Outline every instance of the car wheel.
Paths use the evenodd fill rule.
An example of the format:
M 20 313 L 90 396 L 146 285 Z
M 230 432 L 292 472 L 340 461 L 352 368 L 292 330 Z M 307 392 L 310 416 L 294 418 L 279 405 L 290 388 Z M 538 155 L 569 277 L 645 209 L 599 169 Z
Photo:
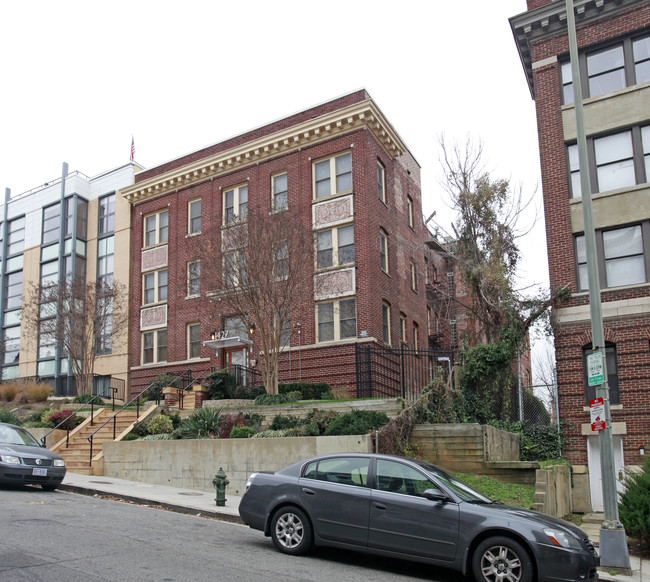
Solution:
M 313 543 L 312 527 L 307 517 L 304 512 L 296 507 L 290 506 L 280 509 L 274 516 L 271 523 L 271 536 L 274 544 L 283 553 L 294 555 L 300 555 L 306 553 L 311 547 Z
M 57 487 L 58 485 L 47 484 L 42 484 L 41 486 L 44 491 L 54 491 Z
M 506 537 L 493 537 L 485 540 L 477 547 L 473 555 L 472 562 L 474 577 L 477 582 L 531 582 L 533 578 L 533 566 L 530 556 L 520 543 Z

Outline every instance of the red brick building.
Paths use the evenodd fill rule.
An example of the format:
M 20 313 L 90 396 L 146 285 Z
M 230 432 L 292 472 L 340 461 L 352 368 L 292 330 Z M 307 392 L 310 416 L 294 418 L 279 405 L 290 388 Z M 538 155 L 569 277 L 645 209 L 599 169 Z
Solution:
M 224 258 L 216 251 L 213 261 L 199 261 L 201 242 L 212 224 L 220 225 L 220 247 L 224 251 L 229 230 L 245 223 L 248 212 L 277 213 L 288 209 L 313 231 L 315 260 L 304 265 L 311 283 L 304 287 L 298 309 L 287 331 L 287 344 L 282 353 L 280 381 L 325 381 L 341 391 L 355 392 L 355 345 L 429 347 L 429 329 L 438 328 L 435 311 L 427 310 L 427 267 L 442 260 L 424 245 L 429 236 L 422 219 L 419 165 L 367 92 L 360 90 L 137 174 L 134 185 L 120 192 L 132 204 L 131 311 L 131 391 L 138 394 L 158 375 L 190 369 L 195 377 L 210 367 L 237 365 L 250 369 L 259 356 L 258 339 L 247 332 L 251 323 L 245 314 L 216 310 L 209 297 L 218 290 L 201 286 L 208 269 L 222 271 Z
M 583 91 L 589 167 L 592 190 L 612 414 L 615 464 L 620 472 L 626 466 L 641 464 L 650 446 L 650 230 L 650 14 L 649 0 L 579 0 L 575 1 L 577 37 L 580 55 L 580 82 Z M 599 439 L 591 430 L 588 403 L 595 395 L 586 383 L 585 358 L 591 347 L 591 334 L 583 219 L 577 149 L 572 75 L 569 59 L 565 1 L 528 0 L 528 11 L 511 19 L 511 25 L 537 112 L 550 279 L 552 288 L 568 285 L 573 297 L 554 308 L 560 417 L 570 423 L 564 428 L 568 439 L 564 454 L 575 466 L 588 466 L 593 509 L 603 508 L 600 489 Z

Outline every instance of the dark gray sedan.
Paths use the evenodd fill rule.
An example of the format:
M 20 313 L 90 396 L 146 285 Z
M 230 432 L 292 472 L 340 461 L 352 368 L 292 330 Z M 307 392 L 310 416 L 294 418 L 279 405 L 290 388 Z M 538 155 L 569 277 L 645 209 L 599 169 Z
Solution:
M 245 523 L 271 537 L 276 547 L 282 552 L 295 555 L 304 554 L 314 545 L 352 549 L 439 565 L 473 575 L 478 582 L 593 581 L 598 579 L 599 558 L 593 545 L 584 532 L 570 523 L 532 511 L 493 502 L 450 474 L 433 465 L 415 460 L 383 455 L 350 453 L 328 455 L 305 460 L 274 473 L 254 473 L 249 479 L 239 506 L 239 513 Z
M 66 473 L 64 460 L 57 454 L 42 447 L 38 441 L 26 430 L 21 427 L 5 423 L 0 423 L 0 484 L 11 485 L 38 484 L 47 492 L 56 489 L 63 479 Z

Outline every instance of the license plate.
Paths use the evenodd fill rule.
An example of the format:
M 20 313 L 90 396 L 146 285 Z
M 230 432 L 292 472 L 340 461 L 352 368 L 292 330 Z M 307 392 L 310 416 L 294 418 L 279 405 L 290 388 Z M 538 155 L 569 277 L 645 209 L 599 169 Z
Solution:
M 47 476 L 47 469 L 45 468 L 33 468 L 32 476 Z

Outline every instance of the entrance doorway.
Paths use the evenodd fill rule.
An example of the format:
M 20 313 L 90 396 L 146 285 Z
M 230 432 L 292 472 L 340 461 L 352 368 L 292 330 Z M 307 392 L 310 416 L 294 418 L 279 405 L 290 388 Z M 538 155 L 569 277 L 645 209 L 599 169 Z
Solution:
M 236 382 L 238 386 L 246 386 L 247 384 L 246 372 L 247 364 L 247 348 L 239 346 L 238 347 L 224 348 L 224 358 L 226 369 L 235 376 Z
M 603 512 L 604 508 L 602 488 L 602 479 L 600 453 L 600 437 L 596 435 L 587 438 L 587 444 L 589 475 L 589 479 L 591 494 L 591 502 L 593 511 L 598 512 Z M 625 491 L 624 486 L 624 466 L 622 436 L 612 436 L 613 450 L 613 458 L 616 477 L 617 492 L 622 493 Z

